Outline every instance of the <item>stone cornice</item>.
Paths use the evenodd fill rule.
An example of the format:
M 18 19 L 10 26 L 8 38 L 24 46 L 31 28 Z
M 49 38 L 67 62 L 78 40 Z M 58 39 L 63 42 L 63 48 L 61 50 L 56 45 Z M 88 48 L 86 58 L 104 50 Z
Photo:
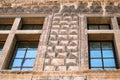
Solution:
M 40 14 L 44 13 L 42 14 L 48 14 L 60 12 L 69 12 L 84 13 L 97 13 L 101 14 L 106 13 L 120 13 L 120 6 L 109 5 L 109 6 L 94 5 L 88 6 L 84 5 L 80 5 L 76 7 L 76 6 L 73 5 L 69 6 L 64 5 L 66 6 L 55 5 L 57 6 L 16 6 L 12 7 L 10 6 L 6 6 L 0 7 L 0 14 L 9 14 L 24 13 L 42 13 Z
M 12 13 L 45 13 L 43 14 L 48 13 L 64 12 L 71 12 L 86 13 L 119 13 L 120 11 L 120 1 L 118 0 L 101 0 L 103 1 L 96 0 L 92 1 L 94 0 L 83 0 L 85 1 L 79 0 L 43 0 L 45 1 L 41 0 L 23 0 L 25 1 L 21 0 L 1 0 L 0 3 L 0 14 L 10 13 L 14 14 Z
M 110 5 L 119 6 L 120 4 L 120 0 L 0 0 L 0 6 L 26 6 L 30 5 L 29 6 L 36 5 L 40 6 L 38 5 L 76 5 L 76 6 L 80 5 L 84 5 L 84 4 L 88 6 L 95 5 L 99 5 L 103 6 L 108 5 L 106 6 Z
M 74 74 L 72 73 L 80 75 L 78 74 L 92 74 L 90 75 L 98 73 L 101 74 L 105 73 L 110 74 L 115 73 L 116 74 L 120 74 L 120 70 L 118 69 L 116 70 L 93 70 L 79 71 L 61 71 L 63 72 L 55 71 L 21 71 L 17 70 L 19 71 L 9 70 L 2 70 L 1 69 L 0 74 L 2 73 L 3 74 L 17 74 L 15 73 L 20 74 L 26 73 L 27 74 L 33 73 L 36 74 Z

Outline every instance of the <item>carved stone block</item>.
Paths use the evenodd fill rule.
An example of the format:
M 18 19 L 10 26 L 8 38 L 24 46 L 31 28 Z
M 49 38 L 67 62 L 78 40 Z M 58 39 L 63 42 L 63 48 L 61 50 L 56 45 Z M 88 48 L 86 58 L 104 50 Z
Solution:
M 60 40 L 59 45 L 63 46 L 67 46 L 69 41 L 67 40 L 63 40 L 65 41 L 61 41 Z
M 77 46 L 67 46 L 67 51 L 70 52 L 77 52 L 78 48 L 77 50 Z
M 64 59 L 52 59 L 51 64 L 54 66 L 60 66 L 64 65 Z
M 68 71 L 79 71 L 79 67 L 77 66 L 69 66 L 68 69 Z
M 72 40 L 77 40 L 78 38 L 78 36 L 76 35 L 69 35 L 69 39 Z
M 77 65 L 77 60 L 75 59 L 66 59 L 66 65 L 69 66 Z
M 45 65 L 50 65 L 50 59 L 45 59 Z
M 113 6 L 107 6 L 105 7 L 106 11 L 107 12 L 115 12 L 115 7 Z
M 65 46 L 56 46 L 55 48 L 55 52 L 58 53 L 65 52 Z
M 70 53 L 70 58 L 79 58 L 79 56 L 77 52 L 74 52 Z
M 57 71 L 66 71 L 66 69 L 67 71 L 66 66 L 58 66 L 57 69 Z
M 91 6 L 90 9 L 91 12 L 102 12 L 102 6 Z
M 51 41 L 53 40 L 49 41 L 49 46 L 57 46 L 58 42 L 57 40 L 53 41 Z
M 66 52 L 62 52 L 64 53 L 57 53 L 57 57 L 60 58 L 66 58 L 68 53 Z
M 53 66 L 45 66 L 44 71 L 54 71 L 55 69 L 55 67 Z
M 49 52 L 53 52 L 53 47 L 49 46 L 47 50 Z
M 55 35 L 50 35 L 50 40 L 56 40 L 57 38 L 57 36 Z
M 54 58 L 55 57 L 55 53 L 53 52 L 49 53 L 47 53 L 46 56 L 48 58 Z

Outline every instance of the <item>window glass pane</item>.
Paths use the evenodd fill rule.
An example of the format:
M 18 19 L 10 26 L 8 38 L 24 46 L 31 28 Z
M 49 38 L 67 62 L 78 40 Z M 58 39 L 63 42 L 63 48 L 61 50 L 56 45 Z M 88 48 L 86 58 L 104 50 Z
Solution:
M 34 68 L 22 68 L 22 70 L 32 70 Z
M 11 68 L 11 70 L 20 70 L 20 68 Z
M 104 59 L 104 66 L 110 67 L 114 67 L 115 65 L 114 59 Z
M 91 67 L 102 67 L 102 60 L 100 59 L 91 59 Z
M 91 50 L 90 53 L 90 57 L 93 58 L 101 58 L 101 51 L 99 50 Z
M 0 54 L 2 51 L 2 49 L 4 45 L 4 42 L 0 42 Z
M 33 26 L 31 25 L 23 25 L 22 28 L 22 30 L 32 30 L 33 28 Z
M 109 25 L 99 25 L 100 29 L 103 30 L 109 30 Z
M 34 59 L 25 59 L 24 64 L 23 62 L 23 66 L 33 66 L 34 64 Z
M 89 30 L 98 30 L 98 25 L 89 25 L 88 28 L 89 26 Z
M 113 58 L 114 57 L 113 52 L 113 50 L 102 50 L 103 55 L 104 59 L 106 57 L 112 57 Z
M 22 59 L 15 59 L 12 66 L 14 67 L 19 66 L 21 66 L 22 62 Z
M 2 52 L 2 48 L 0 48 L 0 54 Z
M 24 58 L 26 49 L 24 48 L 18 48 L 16 54 L 16 58 Z
M 22 70 L 32 70 L 32 68 L 34 65 L 34 61 L 36 56 L 37 48 L 38 43 L 36 42 L 18 42 L 16 47 L 17 47 L 15 54 L 16 52 L 16 54 L 14 58 L 14 59 L 11 69 L 13 68 L 14 69 L 20 68 Z
M 28 49 L 26 54 L 26 58 L 35 58 L 36 57 L 37 49 Z
M 10 30 L 11 29 L 11 25 L 0 25 L 0 30 Z
M 28 44 L 23 42 L 19 42 L 18 44 L 18 48 L 26 49 L 26 48 Z
M 91 42 L 90 45 L 90 50 L 97 50 L 95 49 L 100 50 L 100 43 L 98 42 Z
M 110 42 L 102 42 L 102 49 L 112 49 L 112 43 Z
M 8 25 L 6 26 L 5 26 L 4 30 L 10 30 L 11 28 L 12 27 Z
M 42 25 L 40 24 L 36 24 L 38 25 L 34 25 L 33 29 L 35 30 L 39 30 L 42 29 Z
M 39 43 L 34 42 L 36 43 L 30 43 L 28 46 L 28 48 L 34 48 L 35 49 L 36 48 L 37 50 L 38 44 Z
M 4 30 L 4 26 L 2 25 L 0 25 L 0 30 Z
M 38 30 L 42 29 L 42 26 L 44 25 L 40 24 L 26 24 L 24 25 L 23 25 L 21 29 L 24 30 Z

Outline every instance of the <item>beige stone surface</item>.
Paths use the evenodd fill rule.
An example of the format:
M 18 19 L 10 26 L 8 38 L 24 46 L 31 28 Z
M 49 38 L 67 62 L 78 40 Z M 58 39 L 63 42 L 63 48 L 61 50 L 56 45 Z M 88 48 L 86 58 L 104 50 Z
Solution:
M 5 43 L 2 51 L 0 55 L 0 80 L 49 80 L 47 79 L 55 80 L 53 79 L 69 80 L 73 79 L 74 80 L 120 80 L 120 32 L 119 28 L 120 20 L 120 11 L 119 6 L 120 2 L 117 0 L 111 1 L 113 0 L 105 0 L 101 2 L 97 0 L 91 1 L 93 0 L 86 1 L 70 0 L 54 0 L 57 2 L 47 0 L 41 1 L 43 0 L 37 0 L 35 3 L 35 0 L 26 1 L 20 0 L 1 0 L 0 3 L 0 24 L 13 24 L 11 30 L 7 31 L 1 30 L 0 33 L 0 41 L 5 41 Z M 118 69 L 112 70 L 90 70 L 89 67 L 89 62 L 88 41 L 90 40 L 101 40 L 105 41 L 108 40 L 112 40 L 114 43 L 116 55 L 115 53 L 117 68 Z M 18 71 L 6 70 L 10 60 L 10 55 L 14 55 L 12 54 L 12 50 L 14 50 L 15 43 L 17 40 L 22 41 L 39 41 L 38 50 L 34 66 L 32 71 Z M 41 30 L 27 30 L 29 31 L 23 30 L 18 30 L 23 23 L 34 23 L 34 24 L 43 22 L 44 21 L 43 29 Z M 110 24 L 112 29 L 110 30 L 87 30 L 87 24 L 94 24 L 92 23 L 99 24 Z M 56 5 L 59 7 L 57 13 L 53 12 Z M 98 6 L 101 7 L 100 11 L 96 12 L 96 10 L 100 10 L 96 7 Z M 74 6 L 72 8 L 72 5 L 76 5 Z M 45 20 L 42 19 L 45 17 Z M 66 7 L 64 6 L 69 5 Z M 37 18 L 38 20 L 34 19 Z M 47 6 L 50 5 L 52 6 Z M 63 12 L 66 11 L 68 12 Z
M 66 59 L 66 63 L 68 66 L 72 66 L 77 65 L 77 60 L 75 59 Z
M 51 64 L 54 66 L 59 66 L 64 65 L 64 59 L 52 59 Z
M 55 69 L 55 67 L 53 66 L 45 66 L 44 69 L 46 71 L 54 71 Z

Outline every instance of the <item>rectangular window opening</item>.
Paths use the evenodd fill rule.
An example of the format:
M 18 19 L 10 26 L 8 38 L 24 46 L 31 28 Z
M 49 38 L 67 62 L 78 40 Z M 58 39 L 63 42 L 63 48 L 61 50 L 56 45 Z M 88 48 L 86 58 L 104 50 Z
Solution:
M 22 18 L 22 24 L 19 28 L 19 30 L 42 30 L 44 22 L 44 19 L 46 18 L 42 17 L 24 17 L 26 18 Z
M 110 30 L 111 28 L 110 22 L 111 24 L 111 22 L 109 17 L 89 17 L 87 18 L 88 30 Z
M 117 68 L 115 56 L 115 51 L 113 41 L 89 41 L 89 61 L 90 69 L 95 70 L 113 70 Z
M 9 68 L 9 69 L 14 70 L 32 70 L 33 69 L 36 56 L 37 52 L 38 42 L 17 42 L 15 47 L 14 54 L 10 63 Z

